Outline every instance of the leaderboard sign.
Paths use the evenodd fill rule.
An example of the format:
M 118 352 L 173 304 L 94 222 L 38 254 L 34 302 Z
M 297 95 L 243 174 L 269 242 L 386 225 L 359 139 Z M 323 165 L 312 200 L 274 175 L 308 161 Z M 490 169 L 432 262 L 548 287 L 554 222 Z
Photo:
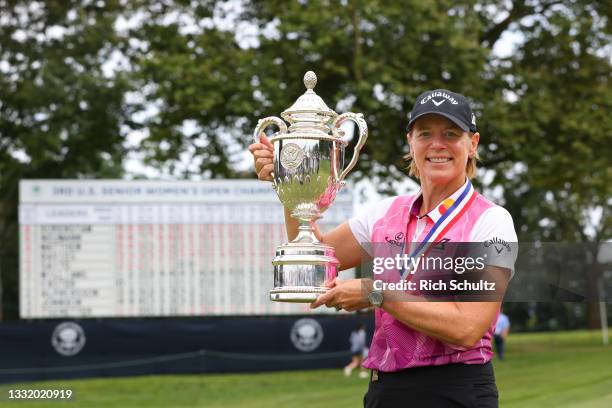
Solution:
M 308 305 L 279 303 L 268 301 L 268 292 L 273 286 L 272 261 L 276 246 L 286 242 L 282 208 L 270 185 L 256 180 L 215 180 L 199 182 L 175 181 L 59 180 L 21 180 L 20 185 L 19 221 L 20 225 L 20 317 L 25 318 L 190 316 L 291 314 L 308 312 Z M 352 196 L 345 190 L 340 192 L 334 204 L 324 215 L 320 225 L 327 229 L 351 217 L 353 205 Z

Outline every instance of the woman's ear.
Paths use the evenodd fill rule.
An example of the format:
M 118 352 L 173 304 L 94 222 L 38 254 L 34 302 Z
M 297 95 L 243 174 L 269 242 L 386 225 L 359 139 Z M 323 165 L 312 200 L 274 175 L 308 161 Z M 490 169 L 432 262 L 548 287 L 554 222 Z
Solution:
M 469 157 L 473 157 L 476 155 L 477 149 L 479 143 L 480 135 L 477 131 L 476 133 L 472 134 L 471 138 L 471 144 L 469 153 Z

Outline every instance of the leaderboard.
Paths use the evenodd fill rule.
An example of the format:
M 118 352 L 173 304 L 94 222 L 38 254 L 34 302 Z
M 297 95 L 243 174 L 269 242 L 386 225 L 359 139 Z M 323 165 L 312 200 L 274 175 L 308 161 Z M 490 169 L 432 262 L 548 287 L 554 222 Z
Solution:
M 286 241 L 282 207 L 270 185 L 256 180 L 163 181 L 80 180 L 21 180 L 20 185 L 19 221 L 20 225 L 20 317 L 25 318 L 194 316 L 291 314 L 309 312 L 308 305 L 270 302 L 267 295 L 273 284 L 272 262 L 276 247 Z M 323 229 L 330 228 L 348 219 L 352 215 L 353 201 L 349 192 L 343 190 L 319 223 Z

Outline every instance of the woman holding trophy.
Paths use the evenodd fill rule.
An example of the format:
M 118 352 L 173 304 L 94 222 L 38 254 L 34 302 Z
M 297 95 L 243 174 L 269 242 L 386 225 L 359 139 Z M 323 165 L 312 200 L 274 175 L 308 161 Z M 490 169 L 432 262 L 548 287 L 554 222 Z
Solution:
M 462 95 L 446 90 L 426 91 L 418 97 L 409 116 L 407 139 L 410 149 L 410 173 L 420 180 L 421 191 L 415 195 L 391 197 L 376 204 L 366 211 L 324 234 L 314 227 L 314 234 L 319 241 L 334 248 L 341 270 L 361 265 L 366 256 L 374 257 L 372 243 L 391 243 L 412 258 L 419 257 L 440 242 L 473 242 L 496 248 L 486 260 L 486 272 L 500 287 L 495 290 L 502 293 L 513 270 L 517 251 L 507 243 L 516 243 L 517 239 L 511 216 L 505 209 L 490 202 L 474 190 L 470 180 L 475 174 L 479 138 L 474 115 L 466 98 Z M 324 305 L 350 311 L 374 306 L 376 324 L 371 346 L 364 366 L 371 369 L 369 388 L 364 400 L 364 407 L 498 407 L 498 395 L 493 371 L 491 341 L 502 299 L 484 302 L 446 301 L 407 301 L 398 299 L 394 291 L 378 287 L 369 279 L 334 280 L 327 281 L 328 290 L 310 305 L 314 308 Z M 259 180 L 271 180 L 274 167 L 274 150 L 267 138 L 262 135 L 260 141 L 250 146 Z M 298 236 L 298 223 L 285 208 L 286 227 L 290 240 Z M 409 276 L 411 272 L 404 266 L 394 272 L 401 277 Z

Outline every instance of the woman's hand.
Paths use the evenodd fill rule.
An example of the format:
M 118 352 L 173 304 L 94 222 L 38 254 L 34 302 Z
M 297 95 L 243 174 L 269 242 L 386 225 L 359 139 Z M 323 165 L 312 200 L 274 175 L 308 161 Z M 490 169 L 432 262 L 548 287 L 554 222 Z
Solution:
M 266 137 L 264 133 L 260 133 L 260 142 L 251 144 L 248 148 L 254 159 L 255 170 L 258 178 L 265 181 L 272 181 L 272 176 L 271 174 L 274 168 L 273 159 L 274 153 L 274 149 L 268 138 Z
M 329 307 L 334 307 L 338 310 L 343 309 L 350 312 L 359 310 L 370 306 L 367 296 L 367 290 L 363 279 L 358 279 L 340 280 L 337 278 L 326 283 L 326 287 L 330 288 L 326 293 L 319 296 L 316 301 L 311 304 L 310 308 L 316 308 L 324 304 Z

